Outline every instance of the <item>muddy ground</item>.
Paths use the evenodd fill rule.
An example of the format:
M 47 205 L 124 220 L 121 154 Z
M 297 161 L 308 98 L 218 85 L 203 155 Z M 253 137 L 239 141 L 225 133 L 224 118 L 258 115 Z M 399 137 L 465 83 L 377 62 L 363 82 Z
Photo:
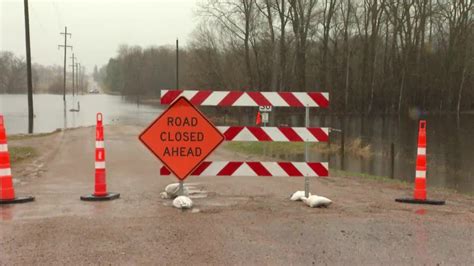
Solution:
M 94 203 L 79 201 L 80 196 L 92 192 L 94 176 L 94 128 L 84 128 L 62 132 L 48 136 L 11 141 L 10 146 L 33 146 L 39 151 L 40 157 L 17 163 L 13 167 L 17 195 L 35 195 L 36 201 L 32 203 L 0 207 L 0 265 L 118 264 L 122 265 L 145 264 L 182 264 L 301 265 L 324 264 L 368 265 L 381 264 L 399 265 L 404 264 L 429 265 L 474 265 L 474 210 L 472 197 L 441 190 L 429 190 L 429 198 L 448 200 L 446 206 L 410 205 L 393 202 L 396 197 L 411 196 L 411 188 L 401 184 L 376 181 L 353 177 L 330 177 L 311 180 L 311 192 L 331 198 L 335 202 L 327 209 L 311 209 L 301 203 L 288 201 L 289 194 L 303 188 L 303 178 L 192 177 L 187 180 L 194 194 L 195 209 L 183 212 L 171 207 L 171 202 L 160 198 L 159 194 L 166 185 L 176 181 L 171 177 L 160 177 L 158 173 L 161 163 L 136 139 L 142 128 L 128 126 L 111 126 L 105 128 L 107 155 L 108 190 L 121 193 L 121 198 L 115 201 Z M 222 148 L 213 153 L 211 160 L 254 160 L 259 158 L 231 153 Z

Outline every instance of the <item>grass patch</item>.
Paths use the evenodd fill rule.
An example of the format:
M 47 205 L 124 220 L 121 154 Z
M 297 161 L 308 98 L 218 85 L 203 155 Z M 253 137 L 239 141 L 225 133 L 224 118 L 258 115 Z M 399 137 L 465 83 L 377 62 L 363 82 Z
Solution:
M 230 142 L 226 144 L 226 148 L 233 151 L 245 154 L 254 155 L 264 155 L 268 154 L 277 157 L 281 155 L 293 155 L 304 154 L 305 144 L 301 142 L 292 142 L 288 143 L 282 142 Z M 326 154 L 335 153 L 339 151 L 339 147 L 333 144 L 330 148 L 327 144 L 319 143 L 313 143 L 309 145 L 310 151 L 316 151 L 320 153 Z
M 270 155 L 276 158 L 287 155 L 299 155 L 304 154 L 305 148 L 305 143 L 301 142 L 229 142 L 226 146 L 229 150 L 250 155 Z M 370 145 L 364 145 L 361 139 L 357 138 L 348 143 L 346 146 L 345 153 L 366 159 L 372 158 L 373 154 L 372 149 Z M 328 143 L 309 143 L 309 151 L 325 155 L 333 155 L 339 153 L 341 148 L 339 144 L 334 144 L 328 145 Z
M 25 146 L 20 146 L 16 147 L 11 147 L 9 148 L 10 158 L 11 163 L 15 163 L 18 162 L 35 157 L 37 156 L 37 152 L 33 147 Z
M 356 138 L 349 142 L 349 143 L 346 149 L 351 154 L 364 158 L 369 158 L 373 156 L 373 154 L 372 149 L 370 144 L 366 145 L 365 146 L 360 138 Z
M 9 135 L 7 139 L 12 141 L 15 140 L 22 140 L 34 138 L 43 137 L 49 136 L 55 134 L 62 131 L 60 130 L 62 129 L 56 129 L 55 131 L 48 133 L 29 134 L 23 134 Z
M 408 189 L 412 189 L 414 183 L 408 181 L 389 178 L 391 177 L 373 175 L 362 173 L 357 173 L 334 169 L 330 168 L 330 173 L 332 176 L 343 177 L 356 177 L 377 182 L 381 182 L 391 184 L 397 185 Z M 434 191 L 447 194 L 453 194 L 453 193 L 470 197 L 474 197 L 474 192 L 460 192 L 456 190 L 451 188 L 441 187 L 429 187 L 428 190 Z
M 334 169 L 330 169 L 330 173 L 335 176 L 342 177 L 357 177 L 370 180 L 382 182 L 397 183 L 397 184 L 410 185 L 411 183 L 401 180 L 397 179 L 393 179 L 389 177 L 385 176 L 380 176 L 362 173 L 357 173 Z

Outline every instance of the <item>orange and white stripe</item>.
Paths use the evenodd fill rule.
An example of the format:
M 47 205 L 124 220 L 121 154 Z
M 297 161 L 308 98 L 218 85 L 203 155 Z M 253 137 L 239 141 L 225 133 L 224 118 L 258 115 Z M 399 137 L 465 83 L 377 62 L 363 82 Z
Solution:
M 8 146 L 5 142 L 4 144 L 0 144 L 0 177 L 10 177 L 12 173 L 11 174 L 11 170 L 9 162 Z
M 8 145 L 6 144 L 0 144 L 0 152 L 8 152 Z
M 328 141 L 329 135 L 329 128 L 317 128 L 295 127 L 259 127 L 237 126 L 217 126 L 218 130 L 224 135 L 226 141 L 245 141 L 254 142 L 258 141 L 279 142 L 324 142 Z
M 193 105 L 210 106 L 238 106 L 242 107 L 247 106 L 254 106 L 297 107 L 316 107 L 327 108 L 329 105 L 329 94 L 325 92 L 278 92 L 242 91 L 220 91 L 198 90 L 161 90 L 161 104 L 171 104 L 180 97 L 186 97 Z
M 328 170 L 328 163 L 324 162 L 247 162 L 225 161 L 204 161 L 190 174 L 193 176 L 245 176 L 249 177 L 260 176 L 291 177 L 325 177 L 329 175 Z M 171 173 L 167 168 L 163 166 L 160 171 L 160 175 L 170 175 Z
M 4 169 L 0 169 L 0 177 L 5 177 L 10 176 L 12 175 L 11 170 L 11 168 L 2 168 Z

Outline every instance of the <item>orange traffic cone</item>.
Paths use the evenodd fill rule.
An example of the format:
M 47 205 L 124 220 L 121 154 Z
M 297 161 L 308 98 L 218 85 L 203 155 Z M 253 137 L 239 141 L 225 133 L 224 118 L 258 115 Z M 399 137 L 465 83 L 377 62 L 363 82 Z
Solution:
M 256 118 L 256 125 L 260 125 L 262 123 L 262 119 L 261 114 L 258 110 Z
M 33 201 L 34 197 L 29 196 L 23 197 L 16 197 L 13 185 L 8 148 L 6 135 L 6 131 L 4 125 L 4 120 L 3 115 L 0 115 L 0 205 L 2 204 L 21 203 Z
M 419 129 L 418 144 L 416 166 L 415 186 L 414 193 L 414 198 L 406 198 L 396 199 L 397 202 L 438 205 L 443 205 L 446 201 L 430 200 L 427 199 L 426 182 L 427 165 L 426 154 L 426 120 L 421 120 L 419 124 Z
M 107 192 L 106 178 L 105 157 L 104 135 L 103 130 L 103 117 L 102 113 L 98 113 L 97 115 L 96 136 L 96 140 L 95 144 L 96 148 L 95 157 L 95 191 L 92 195 L 81 196 L 81 200 L 88 201 L 100 201 L 111 200 L 119 198 L 121 194 L 117 193 Z

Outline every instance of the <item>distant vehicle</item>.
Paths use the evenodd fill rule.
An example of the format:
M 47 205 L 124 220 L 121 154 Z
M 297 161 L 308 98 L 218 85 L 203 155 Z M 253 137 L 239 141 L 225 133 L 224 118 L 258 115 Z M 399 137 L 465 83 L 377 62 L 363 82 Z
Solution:
M 95 89 L 91 89 L 87 92 L 89 92 L 89 94 L 98 94 L 99 92 L 99 90 L 98 90 L 94 88 Z

